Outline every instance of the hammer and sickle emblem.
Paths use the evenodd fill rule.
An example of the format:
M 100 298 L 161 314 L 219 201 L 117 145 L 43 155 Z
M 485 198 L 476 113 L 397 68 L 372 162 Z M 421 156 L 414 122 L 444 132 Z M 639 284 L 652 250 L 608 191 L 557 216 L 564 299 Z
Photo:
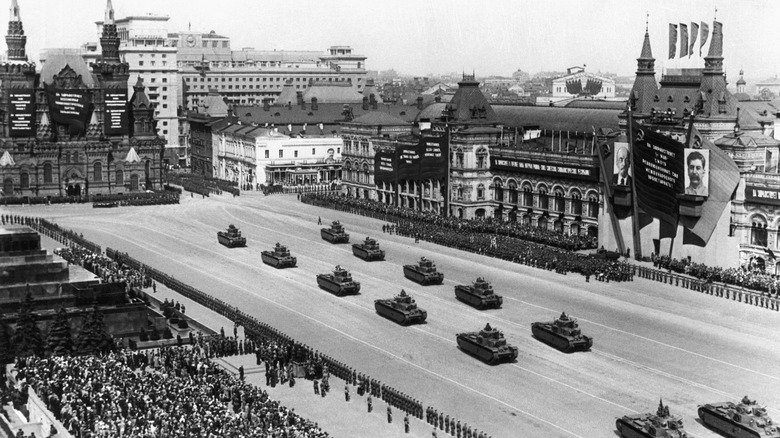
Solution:
M 637 132 L 636 140 L 639 141 L 644 141 L 644 134 L 643 130 L 639 129 Z

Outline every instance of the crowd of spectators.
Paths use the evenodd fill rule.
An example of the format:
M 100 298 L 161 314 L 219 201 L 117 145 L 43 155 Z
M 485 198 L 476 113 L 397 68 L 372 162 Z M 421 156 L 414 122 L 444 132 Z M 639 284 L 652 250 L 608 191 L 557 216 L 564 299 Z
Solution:
M 562 235 L 552 238 L 553 232 L 540 231 L 532 241 L 524 232 L 526 227 L 494 221 L 466 220 L 454 218 L 445 218 L 430 212 L 424 212 L 395 207 L 364 199 L 354 199 L 332 194 L 306 194 L 301 197 L 302 202 L 380 218 L 392 222 L 383 227 L 383 231 L 490 256 L 564 274 L 571 272 L 580 273 L 589 280 L 592 275 L 596 280 L 611 281 L 629 281 L 633 279 L 633 266 L 621 261 L 604 257 L 596 257 L 576 252 L 587 240 Z
M 658 268 L 688 275 L 709 282 L 718 282 L 743 287 L 776 296 L 780 294 L 780 278 L 776 275 L 768 274 L 762 269 L 748 267 L 730 268 L 714 267 L 694 262 L 690 258 L 682 259 L 675 259 L 668 256 L 659 256 L 654 253 L 650 256 L 654 266 Z
M 573 251 L 589 249 L 596 249 L 598 240 L 594 237 L 583 235 L 574 235 L 521 224 L 517 222 L 503 221 L 494 218 L 474 219 L 464 219 L 453 217 L 445 217 L 429 211 L 422 211 L 385 204 L 374 200 L 352 198 L 332 193 L 313 193 L 303 195 L 301 201 L 311 204 L 381 218 L 395 222 L 405 220 L 416 223 L 425 223 L 462 232 L 496 234 L 515 238 Z
M 276 437 L 280 436 L 301 438 L 330 436 L 317 425 L 269 398 L 268 393 L 223 370 L 206 356 L 203 348 L 196 344 L 193 348 L 171 347 L 141 352 L 124 351 L 101 357 L 92 356 L 70 357 L 54 356 L 46 358 L 30 357 L 16 360 L 16 388 L 22 392 L 29 385 L 70 433 L 79 438 L 96 437 Z
M 100 253 L 96 253 L 90 250 L 77 246 L 72 246 L 54 249 L 54 253 L 58 255 L 70 263 L 80 266 L 100 277 L 103 282 L 126 282 L 127 288 L 145 288 L 152 287 L 153 281 L 151 277 L 142 271 L 136 270 L 122 264 Z

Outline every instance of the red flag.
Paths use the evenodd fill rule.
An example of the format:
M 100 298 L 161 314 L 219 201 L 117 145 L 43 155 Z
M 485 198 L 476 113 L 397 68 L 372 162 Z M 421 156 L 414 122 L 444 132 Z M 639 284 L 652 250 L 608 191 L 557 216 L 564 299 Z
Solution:
M 709 27 L 707 23 L 701 21 L 701 25 L 700 30 L 701 34 L 699 50 L 699 54 L 701 57 L 703 48 L 707 41 L 709 36 Z
M 669 59 L 675 58 L 676 54 L 677 32 L 677 25 L 670 23 L 669 26 Z
M 690 43 L 688 53 L 689 53 L 689 57 L 693 55 L 694 51 L 695 43 L 696 43 L 699 30 L 699 25 L 695 23 L 692 22 L 690 26 Z
M 688 28 L 686 24 L 681 23 L 679 24 L 680 32 L 680 59 L 688 55 Z

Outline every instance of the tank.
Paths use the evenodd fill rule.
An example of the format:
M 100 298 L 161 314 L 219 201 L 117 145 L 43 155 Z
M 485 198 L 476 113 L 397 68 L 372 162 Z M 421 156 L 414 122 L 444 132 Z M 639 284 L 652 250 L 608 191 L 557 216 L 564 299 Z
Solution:
M 757 404 L 755 400 L 750 400 L 746 395 L 739 403 L 725 402 L 701 405 L 698 409 L 698 414 L 704 425 L 724 436 L 735 438 L 780 438 L 780 431 L 767 414 L 766 408 Z
M 381 261 L 385 259 L 385 251 L 379 248 L 379 245 L 376 240 L 369 237 L 366 237 L 365 241 L 361 243 L 356 243 L 352 245 L 352 251 L 355 256 L 366 261 Z
M 343 227 L 339 221 L 333 221 L 330 228 L 321 228 L 321 237 L 325 240 L 331 243 L 337 244 L 338 243 L 349 243 L 349 235 L 345 232 Z
M 316 276 L 319 287 L 324 289 L 339 296 L 343 296 L 349 294 L 358 294 L 361 286 L 359 282 L 354 282 L 349 271 L 337 265 L 332 274 L 319 274 Z
M 234 226 L 235 225 L 230 224 L 226 231 L 217 231 L 218 242 L 223 245 L 229 248 L 246 246 L 246 238 L 242 236 L 240 230 Z
M 404 325 L 409 325 L 415 323 L 421 323 L 425 321 L 427 317 L 427 312 L 418 307 L 414 299 L 403 290 L 392 299 L 383 299 L 375 300 L 375 309 L 378 314 L 395 322 Z
M 478 332 L 470 332 L 457 334 L 457 343 L 461 350 L 480 359 L 485 362 L 492 365 L 502 362 L 513 362 L 518 356 L 518 348 L 507 344 L 503 334 L 496 329 L 493 329 L 488 322 L 485 328 Z
M 554 321 L 550 322 L 536 322 L 532 323 L 532 332 L 534 337 L 564 352 L 568 353 L 576 351 L 587 351 L 593 346 L 593 338 L 581 334 L 577 320 L 568 316 L 564 313 Z
M 628 415 L 616 420 L 616 428 L 622 438 L 686 438 L 687 436 L 683 426 L 683 422 L 681 418 L 670 414 L 668 406 L 664 406 L 661 400 L 656 414 L 646 413 L 634 415 Z
M 437 284 L 441 284 L 443 281 L 443 273 L 437 272 L 435 263 L 422 256 L 417 265 L 404 265 L 403 268 L 404 276 L 409 279 L 422 285 Z
M 277 242 L 273 250 L 269 251 L 261 251 L 261 258 L 264 263 L 279 269 L 284 268 L 295 267 L 297 262 L 296 257 L 291 256 L 289 249 L 285 246 Z
M 503 300 L 502 296 L 495 294 L 493 290 L 492 285 L 479 276 L 472 285 L 456 285 L 454 290 L 457 299 L 479 309 L 493 308 L 497 308 L 501 307 Z

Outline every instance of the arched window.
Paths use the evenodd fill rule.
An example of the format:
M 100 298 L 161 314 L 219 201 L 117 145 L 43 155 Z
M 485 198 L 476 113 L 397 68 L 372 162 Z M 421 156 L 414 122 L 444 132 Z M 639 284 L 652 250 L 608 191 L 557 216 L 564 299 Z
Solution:
M 533 194 L 532 189 L 530 185 L 524 185 L 523 188 L 522 205 L 528 207 L 533 207 Z
M 590 195 L 588 199 L 588 216 L 594 218 L 598 216 L 599 208 L 598 198 L 594 195 Z
M 540 228 L 546 230 L 548 227 L 548 221 L 546 217 L 542 216 L 538 218 L 537 224 L 538 228 Z
M 93 181 L 98 182 L 98 181 L 102 181 L 102 163 L 98 162 L 96 162 L 93 166 Z
M 29 189 L 29 174 L 25 172 L 24 172 L 20 174 L 20 189 Z
M 554 190 L 554 198 L 555 196 L 554 205 L 554 210 L 558 212 L 564 212 L 565 210 L 565 200 L 563 192 L 559 189 Z
M 571 213 L 575 215 L 582 215 L 582 203 L 581 196 L 580 192 L 576 190 L 572 192 L 571 203 Z
M 509 203 L 512 204 L 517 204 L 518 198 L 517 184 L 513 181 L 509 181 Z
M 458 186 L 456 190 L 456 199 L 462 201 L 464 196 L 464 191 L 462 186 Z
M 119 169 L 115 172 L 116 185 L 124 185 L 124 177 L 123 170 Z
M 549 208 L 549 200 L 548 193 L 546 187 L 541 187 L 539 188 L 538 197 L 539 203 L 538 207 L 541 209 L 546 210 Z
M 464 154 L 462 150 L 458 149 L 455 153 L 455 160 L 454 167 L 459 168 L 463 168 L 465 165 Z
M 487 158 L 488 154 L 486 148 L 480 148 L 480 149 L 476 151 L 476 167 L 479 169 L 483 169 L 487 168 Z
M 562 233 L 563 231 L 563 221 L 561 220 L 556 220 L 554 223 L 554 230 L 557 232 Z
M 494 182 L 493 198 L 495 201 L 502 202 L 504 201 L 504 189 L 503 189 L 501 180 L 497 179 Z
M 46 163 L 43 167 L 43 182 L 46 183 L 52 183 L 52 166 L 50 163 Z
M 485 188 L 484 184 L 479 184 L 477 187 L 477 199 L 480 200 L 484 200 L 485 198 Z
M 768 242 L 767 237 L 768 236 L 767 229 L 767 225 L 766 220 L 761 217 L 756 216 L 753 219 L 751 227 L 751 244 L 758 246 L 766 247 Z

